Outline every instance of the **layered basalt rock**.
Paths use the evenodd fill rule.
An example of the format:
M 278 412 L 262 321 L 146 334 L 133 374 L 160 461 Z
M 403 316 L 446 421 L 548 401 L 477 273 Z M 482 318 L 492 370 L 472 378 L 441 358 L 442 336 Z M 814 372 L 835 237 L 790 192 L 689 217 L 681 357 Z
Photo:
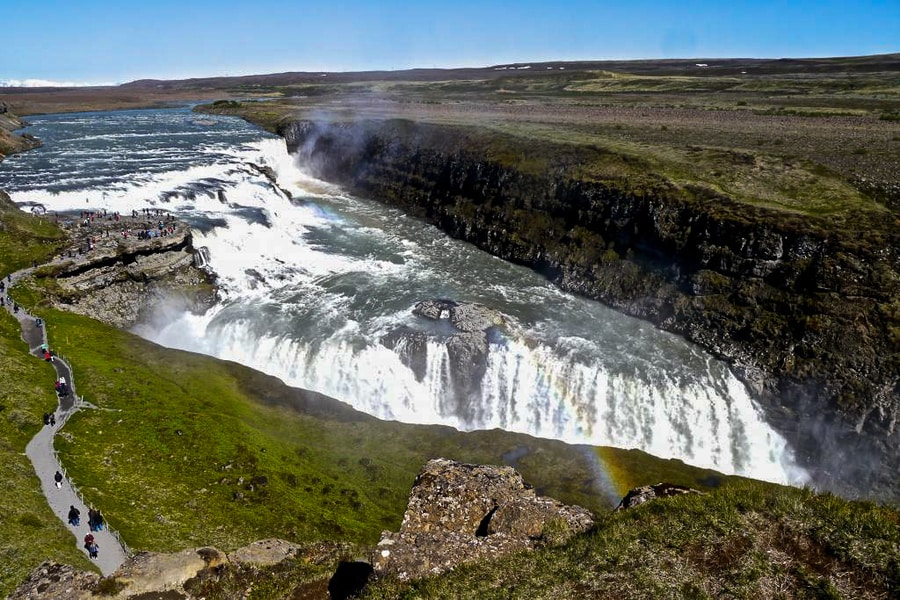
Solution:
M 333 123 L 301 122 L 286 123 L 280 132 L 313 175 L 399 207 L 499 257 L 532 267 L 565 289 L 599 301 L 688 338 L 730 362 L 767 409 L 768 418 L 790 439 L 800 460 L 812 469 L 817 484 L 844 494 L 888 498 L 900 497 L 900 487 L 893 466 L 900 455 L 900 284 L 900 228 L 862 222 L 836 233 L 813 220 L 743 204 L 704 188 L 669 184 L 662 180 L 637 188 L 625 182 L 588 181 L 571 175 L 580 159 L 571 146 L 560 145 L 553 169 L 531 171 L 468 150 L 466 130 L 404 121 Z M 505 147 L 515 149 L 519 141 L 504 140 Z
M 130 328 L 164 307 L 173 313 L 182 310 L 203 311 L 215 301 L 215 288 L 212 274 L 198 267 L 198 251 L 194 249 L 190 230 L 186 223 L 170 220 L 171 234 L 141 240 L 127 230 L 124 237 L 119 229 L 126 226 L 115 222 L 114 232 L 107 231 L 112 225 L 101 221 L 73 224 L 68 220 L 63 220 L 67 225 L 73 244 L 51 263 L 39 269 L 38 274 L 55 278 L 53 302 L 60 308 L 88 316 L 120 328 Z M 137 231 L 130 223 L 127 228 Z

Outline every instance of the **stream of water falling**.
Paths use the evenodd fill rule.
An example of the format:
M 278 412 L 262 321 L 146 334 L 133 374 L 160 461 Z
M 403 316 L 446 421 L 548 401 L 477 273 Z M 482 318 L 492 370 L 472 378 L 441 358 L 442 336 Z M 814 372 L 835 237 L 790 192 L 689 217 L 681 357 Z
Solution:
M 571 442 L 639 448 L 658 456 L 679 458 L 691 464 L 778 482 L 802 483 L 805 479 L 783 437 L 767 424 L 745 388 L 726 365 L 683 340 L 587 300 L 563 293 L 534 272 L 499 260 L 402 213 L 367 199 L 350 197 L 326 183 L 309 178 L 281 141 L 236 118 L 192 114 L 187 108 L 39 116 L 28 130 L 46 145 L 0 163 L 0 184 L 23 209 L 69 210 L 104 209 L 128 214 L 133 209 L 162 208 L 193 224 L 195 247 L 205 247 L 221 287 L 220 301 L 206 315 L 196 316 L 163 306 L 135 332 L 158 343 L 233 360 L 278 377 L 290 385 L 317 390 L 379 417 L 414 423 L 444 423 L 464 430 L 498 428 Z M 483 375 L 462 397 L 448 351 L 446 326 L 412 314 L 416 302 L 438 298 L 483 304 L 503 314 L 506 325 L 490 330 Z M 402 345 L 390 347 L 382 341 L 399 328 L 425 332 L 424 369 L 414 370 L 401 355 Z M 254 165 L 271 167 L 277 175 L 276 187 Z

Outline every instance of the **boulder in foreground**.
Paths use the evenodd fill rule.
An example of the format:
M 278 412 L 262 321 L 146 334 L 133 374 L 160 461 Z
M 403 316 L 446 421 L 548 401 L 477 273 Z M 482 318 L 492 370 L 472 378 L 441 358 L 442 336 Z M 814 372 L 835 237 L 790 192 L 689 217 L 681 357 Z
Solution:
M 460 564 L 486 559 L 493 559 L 518 551 L 529 550 L 546 543 L 560 543 L 592 527 L 594 523 L 591 513 L 583 507 L 565 505 L 551 498 L 538 496 L 513 468 L 464 464 L 445 459 L 435 459 L 428 462 L 416 478 L 399 532 L 385 532 L 374 553 L 372 563 L 376 575 L 394 575 L 402 581 L 445 572 Z

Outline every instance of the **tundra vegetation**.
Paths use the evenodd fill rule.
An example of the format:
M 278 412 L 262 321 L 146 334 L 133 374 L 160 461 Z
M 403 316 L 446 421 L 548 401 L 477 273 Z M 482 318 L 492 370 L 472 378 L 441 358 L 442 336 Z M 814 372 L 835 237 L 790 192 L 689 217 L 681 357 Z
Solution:
M 416 471 L 427 459 L 442 456 L 466 462 L 503 464 L 507 456 L 540 493 L 588 507 L 599 517 L 595 529 L 563 545 L 458 569 L 441 577 L 406 583 L 382 579 L 365 592 L 370 598 L 749 597 L 884 598 L 900 589 L 900 514 L 893 508 L 721 475 L 627 450 L 578 447 L 499 431 L 460 433 L 448 428 L 381 422 L 328 399 L 287 388 L 276 380 L 232 363 L 163 348 L 79 315 L 54 310 L 46 300 L 53 278 L 36 276 L 14 289 L 15 299 L 45 320 L 53 346 L 71 360 L 78 392 L 98 408 L 77 413 L 57 438 L 57 448 L 74 481 L 134 550 L 167 551 L 212 544 L 227 552 L 256 539 L 275 536 L 310 545 L 328 543 L 332 559 L 363 557 L 383 529 L 397 530 Z M 491 69 L 377 74 L 302 74 L 176 82 L 137 82 L 116 88 L 6 92 L 0 96 L 18 114 L 152 106 L 193 99 L 223 100 L 202 110 L 239 115 L 275 132 L 297 119 L 370 120 L 425 123 L 454 129 L 475 152 L 525 173 L 571 172 L 589 181 L 611 182 L 635 192 L 671 184 L 689 196 L 698 186 L 732 198 L 716 210 L 847 235 L 865 228 L 860 244 L 896 239 L 900 174 L 900 57 L 892 55 L 835 61 L 724 61 L 701 70 L 688 62 L 666 61 L 598 65 L 550 63 L 519 71 L 508 64 Z M 23 448 L 54 404 L 51 369 L 29 355 L 13 318 L 0 311 L 0 474 L 7 483 L 0 491 L 0 512 L 5 534 L 0 544 L 0 596 L 9 591 L 44 558 L 89 567 L 67 530 L 45 505 Z M 46 221 L 21 213 L 0 197 L 0 274 L 51 258 L 63 247 L 65 235 Z M 302 557 L 277 567 L 235 573 L 217 589 L 201 590 L 206 597 L 222 597 L 253 584 L 255 598 L 280 598 L 316 580 L 320 592 L 329 572 Z M 614 497 L 634 486 L 664 481 L 707 490 L 710 494 L 667 499 L 620 513 L 610 513 Z M 616 489 L 601 493 L 592 470 L 598 457 L 611 471 Z M 614 248 L 602 247 L 585 259 L 613 266 L 620 258 Z M 887 326 L 900 333 L 900 308 L 886 306 Z M 707 288 L 721 283 L 709 272 Z

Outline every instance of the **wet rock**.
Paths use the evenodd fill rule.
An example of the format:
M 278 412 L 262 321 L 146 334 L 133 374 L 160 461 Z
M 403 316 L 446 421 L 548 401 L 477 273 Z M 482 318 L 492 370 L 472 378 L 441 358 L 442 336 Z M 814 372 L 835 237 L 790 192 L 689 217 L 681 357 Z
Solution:
M 412 310 L 413 314 L 434 320 L 438 320 L 444 318 L 449 318 L 451 308 L 457 306 L 456 302 L 448 300 L 426 300 L 416 304 Z
M 654 499 L 674 496 L 686 494 L 703 494 L 699 491 L 688 487 L 665 483 L 657 483 L 659 484 L 643 486 L 630 490 L 615 509 L 617 511 L 629 509 Z
M 440 324 L 434 330 L 422 331 L 409 326 L 397 328 L 382 338 L 381 343 L 395 351 L 420 381 L 424 378 L 428 364 L 427 349 L 429 340 L 446 345 L 449 361 L 449 369 L 453 387 L 447 392 L 451 402 L 446 406 L 448 411 L 461 416 L 467 413 L 469 401 L 477 392 L 486 369 L 489 349 L 489 334 L 492 328 L 506 325 L 506 320 L 500 312 L 480 304 L 443 299 L 419 301 L 412 309 L 413 314 Z
M 424 379 L 427 368 L 427 342 L 429 338 L 425 332 L 415 330 L 410 327 L 403 326 L 387 334 L 380 340 L 383 345 L 397 353 L 404 364 L 411 369 L 419 382 Z
M 460 564 L 485 559 L 494 559 L 512 552 L 531 549 L 541 544 L 562 542 L 594 525 L 592 515 L 584 508 L 565 505 L 553 499 L 538 496 L 513 468 L 464 464 L 445 459 L 434 459 L 425 465 L 414 483 L 399 532 L 384 532 L 371 560 L 376 575 L 391 574 L 403 580 L 444 572 Z

